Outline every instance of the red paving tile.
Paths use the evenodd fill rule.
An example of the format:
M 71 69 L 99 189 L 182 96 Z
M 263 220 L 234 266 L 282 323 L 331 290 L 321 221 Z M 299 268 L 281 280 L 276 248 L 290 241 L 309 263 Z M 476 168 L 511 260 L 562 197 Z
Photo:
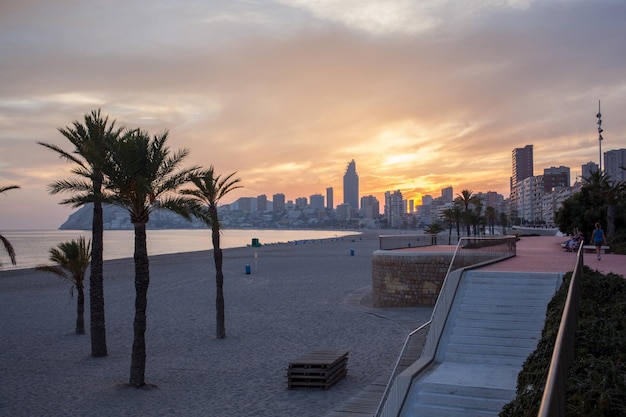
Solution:
M 565 252 L 560 245 L 568 238 L 560 237 L 532 236 L 534 237 L 522 237 L 517 243 L 516 256 L 507 260 L 486 266 L 480 269 L 486 270 L 501 271 L 555 272 L 567 272 L 575 269 L 576 253 Z M 591 268 L 606 274 L 611 272 L 626 277 L 626 255 L 603 254 L 601 260 L 597 260 L 595 253 L 583 253 L 584 264 Z

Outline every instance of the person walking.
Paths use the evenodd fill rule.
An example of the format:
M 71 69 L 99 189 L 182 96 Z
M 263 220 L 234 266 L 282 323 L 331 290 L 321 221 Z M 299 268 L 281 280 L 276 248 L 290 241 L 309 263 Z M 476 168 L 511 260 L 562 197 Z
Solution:
M 601 253 L 602 245 L 606 243 L 605 234 L 602 228 L 601 227 L 599 222 L 595 222 L 595 228 L 592 235 L 592 241 L 595 243 L 597 259 L 601 261 Z

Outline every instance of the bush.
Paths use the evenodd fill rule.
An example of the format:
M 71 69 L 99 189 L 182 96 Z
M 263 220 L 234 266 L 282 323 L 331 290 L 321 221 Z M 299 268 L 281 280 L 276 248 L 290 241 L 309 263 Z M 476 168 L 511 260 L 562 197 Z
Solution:
M 615 274 L 604 275 L 585 267 L 581 284 L 581 298 L 575 347 L 575 357 L 568 374 L 566 408 L 566 416 L 626 416 L 626 295 L 626 282 L 623 277 Z M 518 378 L 516 399 L 504 407 L 499 416 L 504 417 L 536 416 L 539 408 L 570 280 L 571 272 L 565 276 L 563 283 L 549 304 L 546 315 L 546 322 L 536 350 L 528 357 Z

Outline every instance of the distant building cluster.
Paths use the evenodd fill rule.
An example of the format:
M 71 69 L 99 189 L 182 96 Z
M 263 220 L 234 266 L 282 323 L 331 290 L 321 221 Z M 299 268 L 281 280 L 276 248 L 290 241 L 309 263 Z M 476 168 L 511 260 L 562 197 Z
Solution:
M 581 166 L 581 175 L 575 179 L 575 183 L 571 186 L 570 168 L 564 166 L 545 168 L 542 175 L 534 175 L 533 160 L 533 145 L 527 145 L 523 148 L 515 148 L 512 153 L 512 175 L 510 181 L 509 217 L 514 224 L 551 227 L 555 225 L 555 214 L 565 200 L 581 190 L 583 179 L 589 178 L 592 173 L 599 170 L 599 165 L 593 162 L 587 162 Z M 609 176 L 611 181 L 624 181 L 624 171 L 620 167 L 626 166 L 626 148 L 617 150 L 611 150 L 604 153 L 604 172 Z
M 434 223 L 445 224 L 445 211 L 453 207 L 457 195 L 451 186 L 443 188 L 439 196 L 423 195 L 420 205 L 413 199 L 406 199 L 400 190 L 385 191 L 383 203 L 372 195 L 359 196 L 359 181 L 355 160 L 351 160 L 347 165 L 343 178 L 343 202 L 335 206 L 333 187 L 327 187 L 325 195 L 320 193 L 288 201 L 282 193 L 274 194 L 270 199 L 265 195 L 254 197 L 243 197 L 231 204 L 220 208 L 224 225 L 234 227 L 301 228 L 370 228 L 409 229 L 424 228 Z M 491 206 L 498 215 L 498 223 L 506 224 L 553 227 L 555 223 L 555 214 L 564 201 L 580 190 L 582 184 L 580 178 L 588 178 L 590 174 L 599 169 L 598 163 L 588 162 L 581 166 L 581 175 L 576 177 L 572 186 L 570 168 L 565 166 L 544 167 L 542 175 L 534 175 L 533 144 L 512 150 L 512 174 L 510 178 L 510 194 L 508 198 L 493 191 L 475 192 L 471 195 L 479 198 L 483 209 Z M 614 181 L 624 181 L 625 171 L 619 168 L 626 165 L 626 148 L 604 152 L 604 170 Z

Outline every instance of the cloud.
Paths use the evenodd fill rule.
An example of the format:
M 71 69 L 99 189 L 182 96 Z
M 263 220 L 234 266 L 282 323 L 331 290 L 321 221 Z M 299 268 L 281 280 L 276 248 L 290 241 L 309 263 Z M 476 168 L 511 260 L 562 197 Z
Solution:
M 219 173 L 237 172 L 244 187 L 232 197 L 281 193 L 292 199 L 335 188 L 335 201 L 342 202 L 341 179 L 347 162 L 356 159 L 362 194 L 382 195 L 385 190 L 403 189 L 406 196 L 428 193 L 436 196 L 444 186 L 508 194 L 512 148 L 535 144 L 535 173 L 549 166 L 569 165 L 574 173 L 580 165 L 598 157 L 595 117 L 598 99 L 602 99 L 606 149 L 624 148 L 626 85 L 622 73 L 626 57 L 619 53 L 626 31 L 620 17 L 626 15 L 626 4 L 620 1 L 520 1 L 471 1 L 460 8 L 446 2 L 368 2 L 335 1 L 162 2 L 94 2 L 87 4 L 67 0 L 51 6 L 44 2 L 4 3 L 0 8 L 0 70 L 5 80 L 0 86 L 0 183 L 39 184 L 39 200 L 56 204 L 45 192 L 50 173 L 67 174 L 69 167 L 35 143 L 39 140 L 65 145 L 57 130 L 97 107 L 125 127 L 142 127 L 155 134 L 169 128 L 171 148 L 190 148 L 189 164 L 214 165 Z

